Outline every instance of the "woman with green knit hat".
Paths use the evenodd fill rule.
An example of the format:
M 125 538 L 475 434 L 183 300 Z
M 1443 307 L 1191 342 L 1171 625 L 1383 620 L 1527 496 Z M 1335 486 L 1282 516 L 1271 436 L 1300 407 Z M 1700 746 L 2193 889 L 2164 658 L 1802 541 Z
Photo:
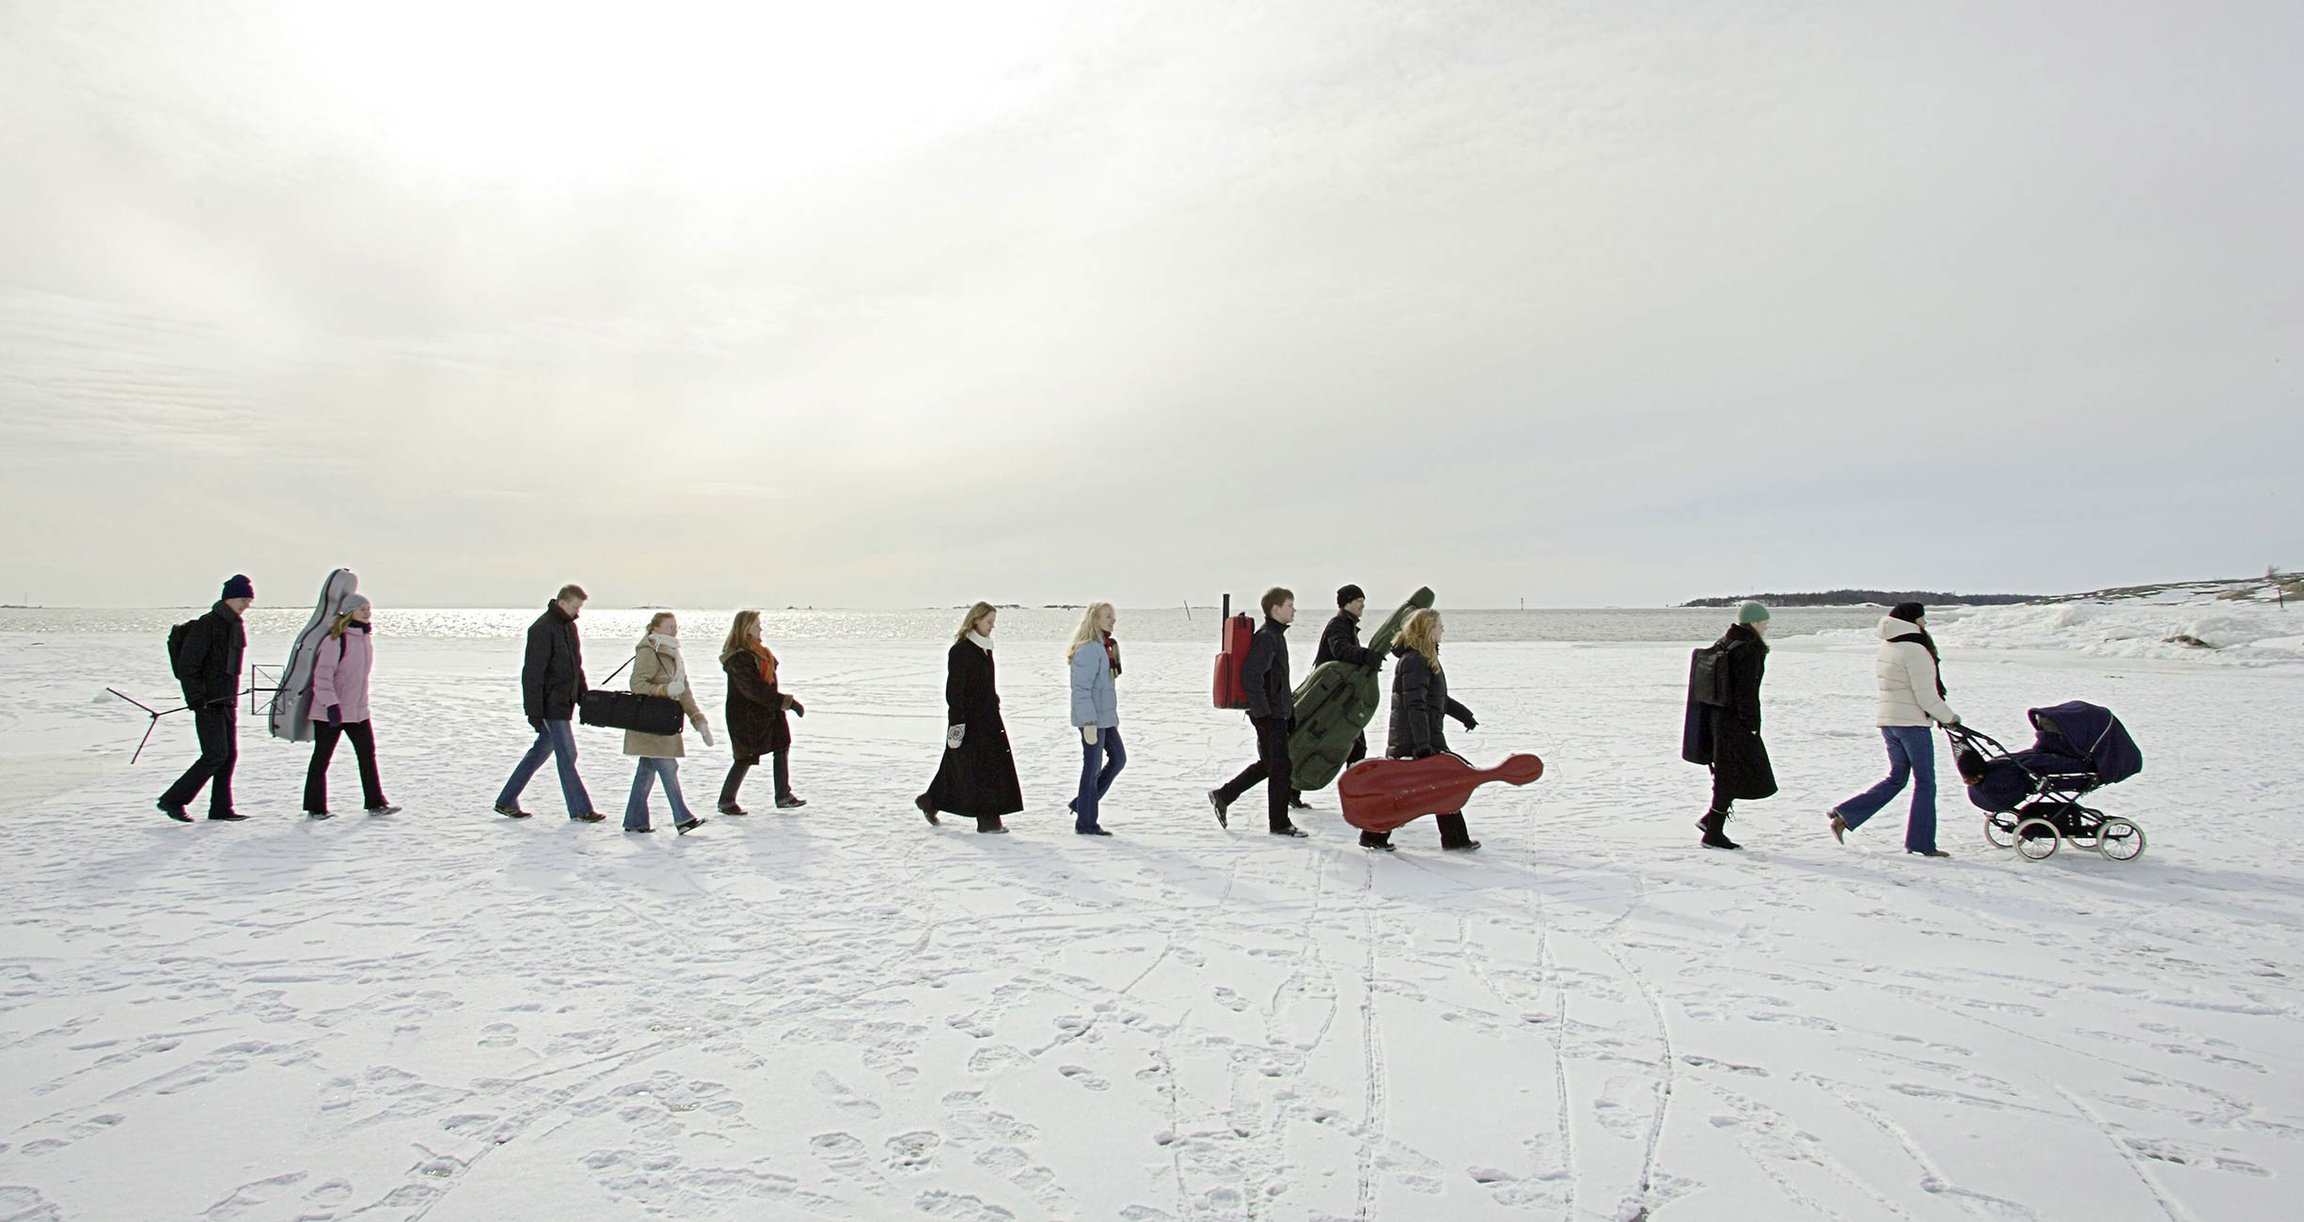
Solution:
M 1760 693 L 1768 648 L 1765 642 L 1771 612 L 1759 602 L 1745 602 L 1739 610 L 1737 620 L 1713 646 L 1697 651 L 1692 670 L 1683 739 L 1683 759 L 1710 767 L 1714 784 L 1710 808 L 1697 824 L 1703 831 L 1701 843 L 1708 848 L 1736 849 L 1741 846 L 1726 837 L 1723 829 L 1735 800 L 1769 798 L 1778 788 L 1761 735 Z

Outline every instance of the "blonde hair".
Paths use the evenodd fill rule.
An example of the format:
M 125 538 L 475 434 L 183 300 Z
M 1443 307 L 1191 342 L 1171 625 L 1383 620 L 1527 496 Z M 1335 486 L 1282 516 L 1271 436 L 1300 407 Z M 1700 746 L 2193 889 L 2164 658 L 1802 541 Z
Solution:
M 326 635 L 331 638 L 338 638 L 343 636 L 354 617 L 355 611 L 348 610 L 335 617 Z
M 1067 662 L 1072 661 L 1080 648 L 1097 638 L 1101 630 L 1098 624 L 1101 613 L 1107 610 L 1117 610 L 1110 602 L 1096 602 L 1088 606 L 1068 645 L 1066 655 Z
M 1440 669 L 1438 631 L 1441 621 L 1440 613 L 1431 609 L 1421 609 L 1414 613 L 1401 630 L 1398 639 L 1400 645 L 1420 655 L 1436 670 Z
M 580 602 L 588 601 L 588 594 L 581 586 L 571 583 L 562 587 L 556 596 L 556 600 L 572 600 Z
M 729 658 L 749 649 L 751 631 L 759 624 L 760 611 L 747 609 L 736 613 L 718 656 L 723 663 Z
M 980 620 L 986 615 L 994 612 L 998 609 L 988 602 L 978 601 L 970 607 L 960 624 L 955 635 L 955 642 L 966 639 Z
M 675 613 L 670 611 L 658 611 L 651 616 L 644 633 L 644 637 L 654 635 L 658 625 L 667 619 L 676 618 Z

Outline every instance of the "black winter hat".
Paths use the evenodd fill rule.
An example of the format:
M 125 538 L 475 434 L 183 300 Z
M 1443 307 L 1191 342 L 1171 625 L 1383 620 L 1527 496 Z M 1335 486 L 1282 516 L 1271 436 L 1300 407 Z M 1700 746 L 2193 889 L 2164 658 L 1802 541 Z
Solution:
M 1346 584 L 1337 591 L 1337 605 L 1340 609 L 1353 601 L 1365 597 L 1364 591 L 1358 586 L 1354 584 Z
M 225 582 L 221 594 L 222 599 L 247 598 L 254 599 L 254 588 L 250 577 L 236 574 Z
M 1926 609 L 1923 604 L 1916 602 L 1905 602 L 1897 605 L 1890 612 L 1890 617 L 1910 622 L 1918 622 L 1926 613 Z

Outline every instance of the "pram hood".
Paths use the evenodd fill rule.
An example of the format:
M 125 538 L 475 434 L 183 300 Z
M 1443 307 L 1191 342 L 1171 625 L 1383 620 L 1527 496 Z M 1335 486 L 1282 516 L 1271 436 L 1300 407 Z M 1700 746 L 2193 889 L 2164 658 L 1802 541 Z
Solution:
M 2037 733 L 2037 749 L 2088 761 L 2104 784 L 2120 783 L 2142 771 L 2142 753 L 2117 717 L 2107 708 L 2073 700 L 2053 707 L 2030 709 L 2027 714 Z

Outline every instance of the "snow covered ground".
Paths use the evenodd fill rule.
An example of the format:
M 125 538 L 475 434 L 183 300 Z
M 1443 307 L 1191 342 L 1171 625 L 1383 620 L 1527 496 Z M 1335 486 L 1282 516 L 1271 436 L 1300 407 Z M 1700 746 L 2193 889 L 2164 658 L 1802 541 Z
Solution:
M 2203 659 L 2221 664 L 2254 665 L 2304 661 L 2304 597 L 2290 596 L 2283 602 L 2263 579 L 2189 583 L 2116 592 L 2045 603 L 1994 608 L 1950 616 L 1936 634 L 1943 644 L 1984 648 L 2067 649 L 2102 657 Z
M 1004 646 L 1002 679 L 1031 807 L 1005 838 L 927 827 L 909 807 L 939 750 L 939 646 L 834 642 L 781 645 L 789 686 L 809 703 L 795 768 L 806 811 L 719 819 L 687 838 L 566 823 L 548 771 L 529 792 L 530 823 L 489 815 L 491 796 L 524 745 L 509 642 L 382 640 L 378 725 L 396 818 L 298 818 L 304 751 L 242 730 L 242 826 L 167 823 L 150 801 L 190 755 L 190 727 L 171 717 L 142 765 L 125 763 L 141 722 L 97 690 L 111 678 L 165 691 L 148 636 L 0 637 L 0 806 L 12 849 L 0 865 L 0 1219 L 1536 1218 L 2225 1220 L 2293 1217 L 2292 1177 L 2304 1176 L 2304 897 L 2297 886 L 2304 669 L 1967 646 L 2016 640 L 2013 610 L 1946 626 L 1952 702 L 1977 726 L 2014 739 L 2025 707 L 2080 697 L 2117 709 L 2146 751 L 2147 770 L 2100 803 L 2144 824 L 2150 851 L 2124 865 L 2070 849 L 2036 865 L 1984 847 L 1975 811 L 1947 792 L 1943 862 L 1903 855 L 1896 808 L 1838 848 L 1821 812 L 1877 776 L 1868 642 L 1792 637 L 1771 659 L 1767 732 L 1786 792 L 1739 814 L 1740 855 L 1696 848 L 1703 774 L 1675 759 L 1686 646 L 1471 644 L 1450 648 L 1452 688 L 1483 720 L 1457 747 L 1479 761 L 1534 748 L 1551 771 L 1528 790 L 1485 790 L 1469 813 L 1482 853 L 1441 855 L 1428 821 L 1405 829 L 1397 856 L 1363 854 L 1322 793 L 1305 842 L 1216 829 L 1199 794 L 1249 757 L 1243 720 L 1206 708 L 1207 645 L 1136 645 L 1121 689 L 1132 762 L 1106 808 L 1115 839 L 1073 837 L 1062 809 L 1076 764 L 1053 645 Z M 613 734 L 584 731 L 584 773 L 603 809 L 618 809 L 630 771 Z M 707 804 L 724 756 L 701 749 L 683 779 Z

